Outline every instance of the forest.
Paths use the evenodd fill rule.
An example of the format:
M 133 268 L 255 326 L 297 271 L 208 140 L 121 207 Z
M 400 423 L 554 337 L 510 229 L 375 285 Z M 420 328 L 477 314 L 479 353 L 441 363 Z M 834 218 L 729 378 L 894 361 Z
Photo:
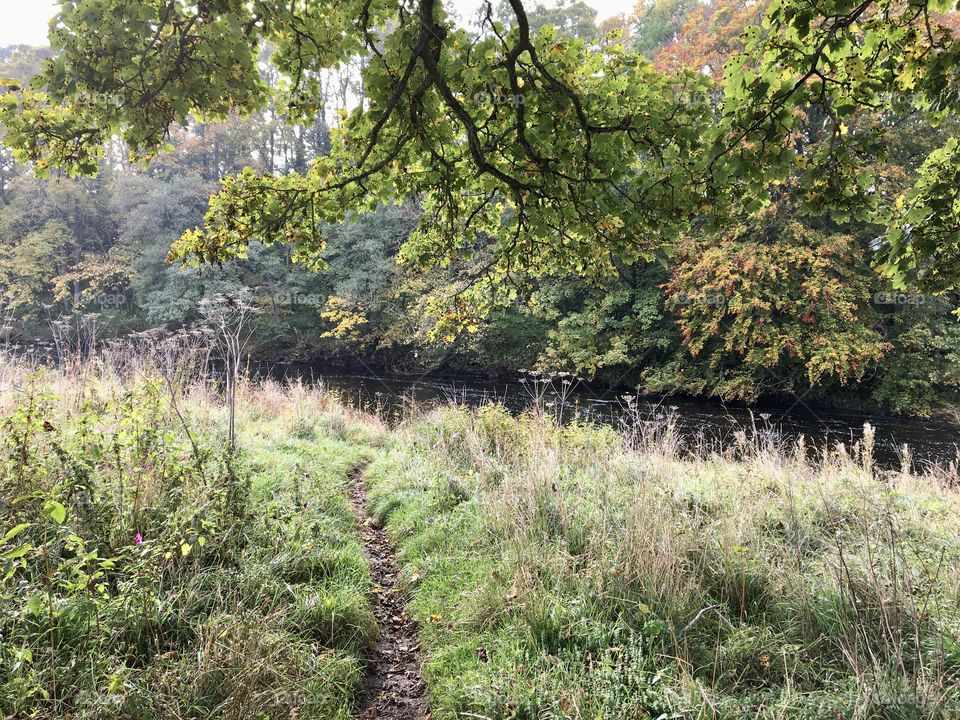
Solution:
M 960 342 L 954 292 L 927 294 L 920 287 L 896 287 L 876 270 L 875 245 L 884 228 L 866 218 L 845 219 L 804 206 L 801 182 L 786 180 L 762 212 L 730 218 L 718 225 L 697 217 L 682 235 L 637 257 L 611 255 L 611 270 L 599 277 L 543 262 L 535 275 L 501 277 L 502 294 L 484 310 L 456 327 L 445 327 L 435 299 L 458 291 L 490 250 L 479 246 L 448 265 L 398 264 L 401 248 L 425 214 L 416 194 L 326 226 L 323 250 L 313 259 L 323 270 L 294 261 L 295 248 L 252 242 L 243 257 L 231 258 L 215 268 L 169 262 L 170 247 L 187 230 L 202 225 L 208 201 L 221 179 L 248 167 L 262 173 L 304 172 L 314 159 L 331 153 L 330 132 L 343 122 L 336 108 L 363 102 L 364 88 L 356 62 L 322 77 L 320 109 L 309 124 L 291 124 L 277 103 L 253 113 L 176 129 L 150 166 L 129 163 L 121 141 L 114 140 L 93 178 L 37 177 L 30 163 L 16 161 L 7 148 L 0 180 L 0 295 L 4 317 L 3 340 L 9 346 L 28 348 L 40 338 L 47 345 L 84 334 L 102 340 L 157 329 L 174 332 L 199 322 L 201 299 L 236 294 L 261 310 L 250 352 L 260 360 L 308 360 L 334 366 L 514 377 L 518 371 L 571 372 L 587 380 L 666 394 L 684 394 L 747 402 L 801 395 L 818 404 L 918 415 L 950 415 L 957 398 Z M 717 73 L 743 46 L 743 32 L 763 16 L 765 4 L 720 1 L 711 5 L 678 0 L 640 7 L 635 15 L 596 22 L 596 11 L 581 2 L 530 11 L 531 27 L 554 26 L 554 34 L 586 43 L 618 41 L 648 58 L 658 72 Z M 884 173 L 902 185 L 953 129 L 951 117 L 934 127 L 907 106 L 886 112 Z M 0 75 L 24 82 L 38 72 L 48 50 L 12 46 L 3 50 Z M 280 86 L 282 75 L 267 73 L 264 82 Z
M 955 0 L 647 0 L 612 17 L 600 2 L 503 0 L 61 0 L 48 26 L 48 47 L 17 43 L 0 51 L 0 713 L 8 720 L 960 720 L 960 134 L 960 9 Z M 421 387 L 445 379 L 513 378 L 519 406 L 506 393 L 417 395 L 389 384 L 407 370 Z M 372 381 L 393 404 L 362 401 L 336 382 L 340 372 Z M 587 412 L 584 388 L 607 414 Z

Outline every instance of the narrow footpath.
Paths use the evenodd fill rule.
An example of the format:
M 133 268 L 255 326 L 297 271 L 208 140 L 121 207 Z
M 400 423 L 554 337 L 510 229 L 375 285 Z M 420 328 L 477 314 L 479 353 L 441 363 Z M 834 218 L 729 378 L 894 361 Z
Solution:
M 416 624 L 406 611 L 404 600 L 396 588 L 397 569 L 394 550 L 384 530 L 375 526 L 366 509 L 367 495 L 364 480 L 364 468 L 358 468 L 350 473 L 350 500 L 362 539 L 374 582 L 375 604 L 374 610 L 379 628 L 379 638 L 370 660 L 363 696 L 356 711 L 357 720 L 429 720 L 430 716 L 426 702 Z

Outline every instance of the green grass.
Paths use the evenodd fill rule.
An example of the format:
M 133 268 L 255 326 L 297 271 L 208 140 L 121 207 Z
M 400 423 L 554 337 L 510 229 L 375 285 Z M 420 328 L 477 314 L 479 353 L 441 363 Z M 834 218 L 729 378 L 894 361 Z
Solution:
M 372 508 L 394 537 L 427 657 L 426 674 L 434 718 L 824 718 L 960 718 L 960 497 L 937 479 L 893 474 L 875 478 L 863 458 L 836 457 L 815 465 L 781 450 L 745 447 L 741 458 L 679 459 L 665 438 L 630 450 L 613 431 L 579 426 L 560 428 L 539 417 L 512 419 L 498 408 L 477 412 L 446 410 L 407 423 L 395 436 L 392 449 L 369 469 Z
M 960 502 L 954 474 L 876 473 L 867 444 L 809 462 L 805 449 L 775 447 L 744 438 L 725 456 L 681 458 L 669 426 L 620 435 L 609 429 L 556 423 L 535 414 L 512 419 L 502 408 L 446 409 L 413 416 L 391 430 L 316 390 L 268 383 L 240 388 L 239 452 L 224 448 L 225 410 L 206 387 L 174 393 L 161 382 L 91 373 L 72 379 L 49 373 L 33 377 L 0 364 L 0 382 L 16 388 L 0 399 L 0 651 L 0 708 L 6 717 L 146 720 L 175 718 L 347 720 L 361 685 L 367 656 L 377 632 L 371 601 L 371 580 L 347 497 L 348 471 L 368 462 L 369 511 L 391 534 L 410 611 L 419 623 L 432 716 L 436 720 L 595 720 L 696 718 L 941 720 L 960 717 Z
M 162 384 L 146 381 L 120 386 L 94 383 L 78 390 L 49 374 L 35 379 L 2 421 L 3 463 L 0 472 L 0 534 L 25 525 L 1 547 L 3 584 L 0 599 L 0 709 L 5 717 L 165 719 L 170 718 L 292 718 L 327 720 L 347 718 L 364 674 L 364 660 L 377 631 L 370 600 L 370 577 L 346 495 L 347 472 L 366 458 L 363 444 L 345 442 L 333 434 L 289 433 L 290 424 L 343 423 L 336 408 L 312 407 L 309 422 L 295 390 L 264 389 L 262 399 L 248 398 L 251 413 L 243 419 L 239 453 L 231 454 L 224 448 L 222 411 L 200 392 L 185 401 L 199 455 L 174 417 Z

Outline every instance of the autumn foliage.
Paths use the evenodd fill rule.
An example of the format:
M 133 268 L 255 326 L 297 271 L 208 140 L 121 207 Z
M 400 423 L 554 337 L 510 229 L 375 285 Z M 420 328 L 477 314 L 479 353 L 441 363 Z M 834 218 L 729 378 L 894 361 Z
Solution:
M 859 247 L 851 236 L 810 227 L 792 218 L 784 220 L 769 212 L 765 217 L 704 240 L 691 240 L 685 245 L 667 287 L 669 303 L 674 307 L 686 346 L 693 355 L 706 357 L 711 367 L 726 372 L 726 381 L 716 390 L 720 396 L 749 398 L 773 387 L 762 387 L 763 382 L 789 390 L 801 371 L 812 386 L 827 379 L 845 382 L 862 378 L 866 369 L 879 361 L 890 347 L 879 333 L 870 306 L 870 272 L 864 266 Z

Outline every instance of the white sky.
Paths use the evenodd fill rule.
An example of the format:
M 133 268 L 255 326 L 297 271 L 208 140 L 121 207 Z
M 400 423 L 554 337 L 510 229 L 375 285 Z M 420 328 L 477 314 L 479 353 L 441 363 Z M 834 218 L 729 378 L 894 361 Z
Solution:
M 47 23 L 56 11 L 58 4 L 55 0 L 0 0 L 0 47 L 15 44 L 46 45 Z M 630 12 L 637 0 L 586 0 L 588 4 L 598 9 L 599 20 L 613 15 Z M 462 17 L 467 18 L 471 17 L 475 9 L 480 7 L 482 0 L 444 0 L 449 4 L 456 7 Z
M 0 47 L 14 44 L 47 45 L 47 21 L 55 14 L 58 4 L 52 0 L 0 0 Z

